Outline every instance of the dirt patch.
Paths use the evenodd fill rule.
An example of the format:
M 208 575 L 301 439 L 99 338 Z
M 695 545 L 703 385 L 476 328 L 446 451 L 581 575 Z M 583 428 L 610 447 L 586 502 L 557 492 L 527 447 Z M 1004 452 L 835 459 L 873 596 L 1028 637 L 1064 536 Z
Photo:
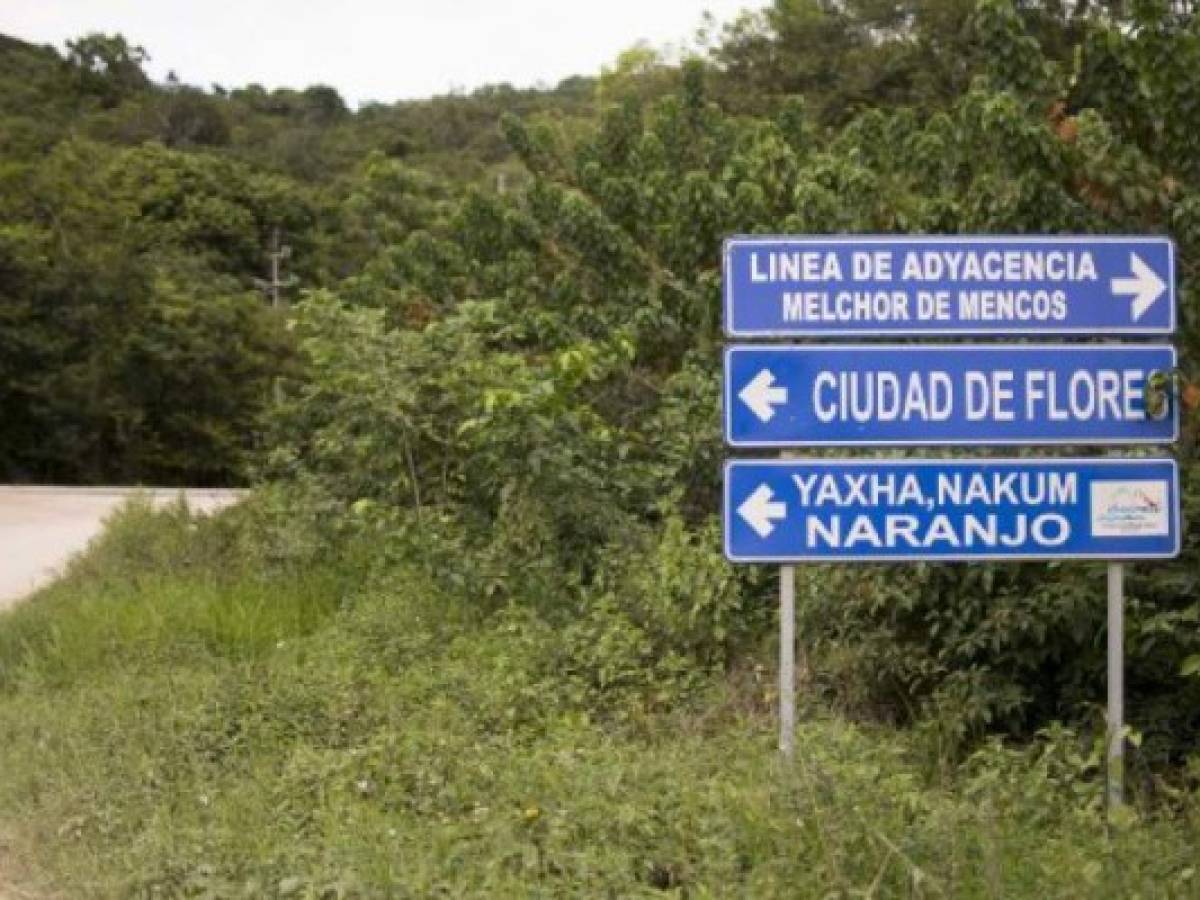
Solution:
M 55 900 L 59 896 L 43 887 L 38 886 L 32 867 L 28 864 L 28 848 L 22 847 L 9 831 L 0 830 L 0 900 Z

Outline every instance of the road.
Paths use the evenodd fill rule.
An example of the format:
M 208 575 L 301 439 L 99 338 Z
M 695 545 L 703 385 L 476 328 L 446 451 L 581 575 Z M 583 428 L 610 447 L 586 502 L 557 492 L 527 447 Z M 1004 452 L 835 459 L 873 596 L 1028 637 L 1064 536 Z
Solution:
M 0 486 L 0 609 L 6 608 L 52 579 L 73 555 L 82 550 L 101 529 L 104 519 L 132 495 L 141 492 L 149 494 L 155 504 L 165 504 L 179 497 L 181 489 L 98 487 L 92 488 L 24 486 L 16 487 Z M 210 512 L 236 501 L 245 492 L 213 489 L 182 489 L 192 510 Z

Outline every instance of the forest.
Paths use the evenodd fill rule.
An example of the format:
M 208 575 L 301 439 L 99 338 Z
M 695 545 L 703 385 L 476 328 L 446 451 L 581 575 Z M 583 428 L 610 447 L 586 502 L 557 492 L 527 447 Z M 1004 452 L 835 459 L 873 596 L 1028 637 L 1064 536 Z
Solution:
M 249 499 L 216 517 L 131 505 L 59 582 L 0 619 L 0 878 L 52 896 L 1195 896 L 1200 883 L 1200 21 L 1191 3 L 1163 0 L 779 0 L 704 32 L 685 55 L 636 44 L 603 69 L 536 90 L 500 85 L 426 100 L 349 106 L 329 85 L 274 89 L 150 81 L 147 51 L 119 35 L 84 34 L 59 51 L 0 36 L 0 483 L 250 486 Z M 1167 234 L 1177 245 L 1178 264 L 1183 553 L 1129 568 L 1126 645 L 1130 805 L 1116 819 L 1103 814 L 1104 566 L 1086 562 L 802 566 L 797 573 L 801 711 L 794 765 L 775 751 L 776 569 L 726 562 L 720 540 L 721 240 L 754 234 Z

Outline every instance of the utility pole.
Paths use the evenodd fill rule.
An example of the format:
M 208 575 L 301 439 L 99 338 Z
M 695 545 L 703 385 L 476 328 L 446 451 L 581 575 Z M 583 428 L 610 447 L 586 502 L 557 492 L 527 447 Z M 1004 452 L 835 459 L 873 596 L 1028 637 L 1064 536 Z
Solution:
M 270 263 L 270 280 L 255 278 L 254 281 L 257 287 L 270 297 L 272 309 L 279 309 L 281 302 L 281 290 L 295 285 L 298 280 L 295 276 L 281 277 L 281 264 L 291 256 L 291 247 L 281 243 L 280 230 L 277 226 L 272 229 L 271 249 L 267 253 Z M 280 377 L 276 375 L 273 379 L 273 401 L 278 406 L 283 403 L 283 385 Z
M 267 255 L 270 260 L 270 281 L 254 278 L 256 286 L 271 298 L 271 308 L 279 308 L 281 299 L 281 289 L 294 286 L 298 279 L 292 276 L 281 279 L 281 263 L 291 257 L 291 247 L 285 244 L 281 244 L 279 227 L 273 228 L 271 248 Z

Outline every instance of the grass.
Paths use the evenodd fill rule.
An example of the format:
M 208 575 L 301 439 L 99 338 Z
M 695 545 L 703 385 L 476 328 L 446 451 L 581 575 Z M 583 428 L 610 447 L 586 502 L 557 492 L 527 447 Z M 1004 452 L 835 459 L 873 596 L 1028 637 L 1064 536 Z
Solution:
M 130 511 L 64 582 L 0 619 L 0 832 L 25 889 L 55 896 L 368 897 L 908 896 L 953 897 L 1198 896 L 1200 824 L 1193 799 L 1173 809 L 1138 810 L 1110 829 L 1097 809 L 1099 787 L 1077 769 L 1069 734 L 1030 748 L 986 747 L 964 767 L 934 775 L 917 745 L 904 732 L 858 727 L 827 714 L 802 723 L 793 761 L 779 759 L 771 721 L 747 695 L 763 686 L 717 676 L 699 704 L 645 715 L 625 727 L 574 700 L 553 652 L 558 635 L 522 609 L 489 613 L 408 570 L 367 581 L 334 565 L 281 569 L 250 564 L 217 564 L 230 547 L 178 510 L 161 517 L 143 509 Z

